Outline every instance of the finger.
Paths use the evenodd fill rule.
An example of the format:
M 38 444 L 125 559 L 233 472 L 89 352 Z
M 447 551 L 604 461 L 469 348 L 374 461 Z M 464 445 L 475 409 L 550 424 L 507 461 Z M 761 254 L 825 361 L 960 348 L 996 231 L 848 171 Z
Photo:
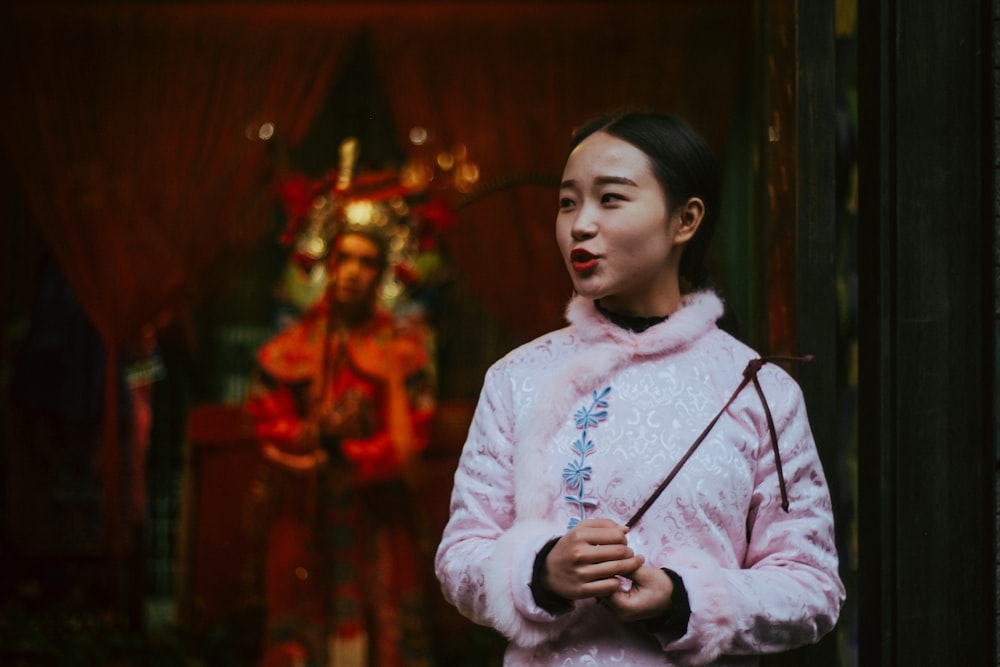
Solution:
M 575 528 L 577 536 L 588 543 L 594 545 L 613 545 L 618 544 L 623 545 L 627 545 L 627 539 L 625 531 L 620 527 L 613 525 L 611 526 L 584 526 Z
M 644 561 L 644 557 L 640 555 L 633 555 L 626 558 L 600 561 L 589 565 L 580 565 L 577 570 L 577 576 L 581 582 L 593 582 L 623 576 L 627 576 L 639 569 Z
M 565 553 L 573 562 L 580 563 L 594 562 L 604 560 L 627 557 L 631 554 L 627 542 L 613 531 L 607 532 L 589 530 L 579 531 L 575 529 L 560 538 L 556 548 Z
M 629 575 L 638 585 L 646 587 L 654 585 L 662 587 L 667 586 L 672 590 L 672 580 L 660 568 L 650 567 L 641 567 Z
M 632 580 L 632 585 L 627 591 L 623 588 L 615 592 L 609 599 L 608 607 L 616 611 L 620 617 L 626 620 L 651 617 L 662 614 L 669 610 L 673 592 L 672 581 L 658 568 L 645 567 L 637 571 L 635 576 Z
M 620 561 L 633 558 L 635 554 L 634 550 L 626 544 L 602 544 L 593 546 L 590 549 L 588 555 L 591 562 Z
M 577 568 L 584 568 L 603 565 L 601 564 L 620 562 L 634 557 L 634 553 L 627 545 L 619 544 L 592 545 L 587 543 L 581 543 L 572 545 L 566 545 L 564 561 Z
M 619 591 L 621 584 L 618 578 L 614 577 L 610 577 L 589 582 L 580 587 L 581 594 L 579 599 L 588 598 L 594 598 L 600 601 L 604 600 L 606 604 L 611 604 L 614 597 Z
M 580 521 L 576 526 L 576 528 L 585 528 L 589 527 L 606 528 L 616 528 L 626 530 L 624 526 L 608 518 L 590 518 Z

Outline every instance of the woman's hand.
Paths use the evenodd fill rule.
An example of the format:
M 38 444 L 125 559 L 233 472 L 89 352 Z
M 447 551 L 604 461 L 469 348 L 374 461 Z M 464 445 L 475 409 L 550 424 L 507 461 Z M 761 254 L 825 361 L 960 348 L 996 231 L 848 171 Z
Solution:
M 560 538 L 547 557 L 543 584 L 553 592 L 564 598 L 572 600 L 594 597 L 600 598 L 610 596 L 619 590 L 620 582 L 616 577 L 636 572 L 644 562 L 644 556 L 634 554 L 626 539 L 627 528 L 609 519 L 589 519 L 581 522 Z
M 661 569 L 646 565 L 642 565 L 632 572 L 625 575 L 631 580 L 631 586 L 621 588 L 601 600 L 602 604 L 624 621 L 637 621 L 661 616 L 670 611 L 673 592 L 673 583 L 669 576 Z

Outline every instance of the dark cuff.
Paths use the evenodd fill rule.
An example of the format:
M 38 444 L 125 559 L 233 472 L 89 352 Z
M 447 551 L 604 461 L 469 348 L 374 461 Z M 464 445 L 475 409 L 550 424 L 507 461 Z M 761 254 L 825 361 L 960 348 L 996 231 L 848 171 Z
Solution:
M 659 635 L 664 642 L 668 643 L 677 640 L 686 634 L 691 613 L 688 595 L 682 579 L 677 573 L 668 568 L 661 568 L 670 578 L 673 584 L 673 590 L 670 611 L 665 615 L 646 620 L 645 625 L 647 631 Z
M 574 607 L 572 602 L 548 589 L 543 583 L 545 571 L 545 563 L 547 556 L 557 543 L 559 538 L 554 538 L 543 546 L 534 559 L 531 582 L 529 586 L 536 604 L 541 608 L 551 614 L 556 615 L 568 612 Z

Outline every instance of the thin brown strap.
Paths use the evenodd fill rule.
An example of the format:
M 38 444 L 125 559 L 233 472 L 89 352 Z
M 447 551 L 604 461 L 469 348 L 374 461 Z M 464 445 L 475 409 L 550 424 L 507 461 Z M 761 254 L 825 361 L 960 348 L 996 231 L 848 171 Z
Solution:
M 781 459 L 778 447 L 776 430 L 773 421 L 769 406 L 757 377 L 755 373 L 752 379 L 756 391 L 761 401 L 764 410 L 772 445 L 782 501 L 782 507 L 786 514 L 789 510 L 789 504 L 786 486 L 783 474 Z
M 630 528 L 634 526 L 659 497 L 694 453 L 721 417 L 751 380 L 762 402 L 774 452 L 782 500 L 782 507 L 785 512 L 789 512 L 789 506 L 774 423 L 767 401 L 757 378 L 757 373 L 764 364 L 777 361 L 789 361 L 805 363 L 813 359 L 812 354 L 803 356 L 769 356 L 750 360 L 743 372 L 743 379 L 725 404 L 696 439 L 670 472 L 625 525 Z

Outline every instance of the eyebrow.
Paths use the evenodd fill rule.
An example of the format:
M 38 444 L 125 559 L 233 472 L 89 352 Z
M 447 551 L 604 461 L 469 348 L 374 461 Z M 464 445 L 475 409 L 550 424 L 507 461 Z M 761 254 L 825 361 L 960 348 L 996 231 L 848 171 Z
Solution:
M 618 176 L 600 176 L 595 179 L 595 182 L 599 185 L 606 185 L 610 184 L 615 185 L 623 185 L 627 186 L 638 187 L 636 183 L 629 178 Z M 562 182 L 559 188 L 571 188 L 576 186 L 576 182 L 571 179 Z

